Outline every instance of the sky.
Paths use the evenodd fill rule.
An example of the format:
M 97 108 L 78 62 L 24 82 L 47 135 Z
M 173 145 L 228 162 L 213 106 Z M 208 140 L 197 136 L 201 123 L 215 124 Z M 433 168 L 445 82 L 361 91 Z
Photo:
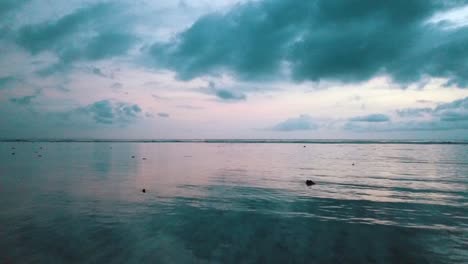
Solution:
M 0 0 L 0 138 L 123 139 L 298 139 L 468 139 L 468 1 L 404 0 L 385 1 L 363 0 L 244 0 L 157 0 Z

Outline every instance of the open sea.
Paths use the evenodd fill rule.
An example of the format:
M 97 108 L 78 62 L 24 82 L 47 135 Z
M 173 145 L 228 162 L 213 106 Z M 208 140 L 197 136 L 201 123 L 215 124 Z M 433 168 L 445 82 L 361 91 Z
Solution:
M 214 141 L 200 142 L 0 142 L 0 263 L 468 263 L 468 144 L 432 144 L 428 142 L 337 142 L 330 141 L 306 142 L 235 142 Z M 306 179 L 314 180 L 315 186 L 305 186 Z

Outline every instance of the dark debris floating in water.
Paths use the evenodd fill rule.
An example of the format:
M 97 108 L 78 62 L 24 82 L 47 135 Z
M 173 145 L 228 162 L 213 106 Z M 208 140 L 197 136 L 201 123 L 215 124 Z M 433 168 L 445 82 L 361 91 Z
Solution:
M 144 187 L 142 190 L 142 193 L 146 193 L 146 189 Z
M 315 185 L 316 183 L 311 180 L 306 180 L 306 185 L 309 186 Z

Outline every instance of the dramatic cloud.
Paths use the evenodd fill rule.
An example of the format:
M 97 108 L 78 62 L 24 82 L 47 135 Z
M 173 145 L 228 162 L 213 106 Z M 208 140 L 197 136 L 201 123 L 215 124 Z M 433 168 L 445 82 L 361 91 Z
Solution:
M 158 138 L 180 137 L 209 138 L 251 138 L 314 137 L 318 138 L 389 137 L 425 137 L 468 138 L 468 117 L 465 98 L 468 94 L 468 0 L 401 0 L 385 1 L 363 0 L 250 0 L 194 1 L 72 0 L 0 0 L 0 138 L 46 136 L 73 137 Z
M 38 24 L 27 25 L 19 29 L 15 37 L 18 44 L 34 55 L 44 51 L 53 51 L 60 59 L 59 63 L 44 70 L 42 73 L 46 75 L 65 68 L 69 64 L 79 60 L 99 60 L 125 54 L 132 47 L 136 40 L 132 34 L 127 32 L 125 27 L 115 28 L 112 22 L 112 14 L 119 11 L 116 6 L 109 4 L 97 4 L 91 6 L 79 9 L 70 14 L 64 16 L 55 21 L 48 21 Z
M 449 30 L 427 22 L 435 13 L 464 4 L 464 1 L 407 0 L 403 1 L 355 1 L 341 0 L 319 1 L 285 0 L 271 0 L 241 4 L 226 13 L 212 13 L 201 18 L 170 42 L 154 44 L 149 51 L 157 65 L 175 70 L 181 79 L 191 79 L 198 76 L 232 73 L 241 78 L 248 79 L 269 78 L 280 75 L 287 67 L 295 80 L 321 80 L 360 81 L 367 80 L 379 74 L 389 74 L 397 81 L 404 83 L 420 80 L 424 75 L 447 78 L 463 87 L 468 79 L 468 66 L 465 59 L 468 55 L 468 51 L 465 47 L 468 42 L 468 29 L 464 28 Z
M 381 114 L 370 114 L 370 115 L 354 117 L 349 120 L 352 122 L 385 122 L 390 120 L 390 119 L 387 115 Z
M 309 130 L 314 130 L 318 128 L 318 126 L 314 121 L 312 117 L 308 115 L 300 115 L 299 117 L 295 118 L 291 118 L 284 121 L 276 125 L 272 128 L 272 130 L 279 131 L 283 131 L 287 132 L 288 131 Z

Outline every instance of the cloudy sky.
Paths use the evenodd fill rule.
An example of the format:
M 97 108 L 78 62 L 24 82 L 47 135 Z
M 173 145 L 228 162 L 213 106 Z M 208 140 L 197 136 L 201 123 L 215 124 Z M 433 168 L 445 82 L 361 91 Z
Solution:
M 311 138 L 468 139 L 468 1 L 396 0 L 392 1 L 356 0 L 262 0 L 250 1 L 228 0 L 68 0 L 0 0 L 0 138 L 119 138 L 123 139 L 154 138 Z

